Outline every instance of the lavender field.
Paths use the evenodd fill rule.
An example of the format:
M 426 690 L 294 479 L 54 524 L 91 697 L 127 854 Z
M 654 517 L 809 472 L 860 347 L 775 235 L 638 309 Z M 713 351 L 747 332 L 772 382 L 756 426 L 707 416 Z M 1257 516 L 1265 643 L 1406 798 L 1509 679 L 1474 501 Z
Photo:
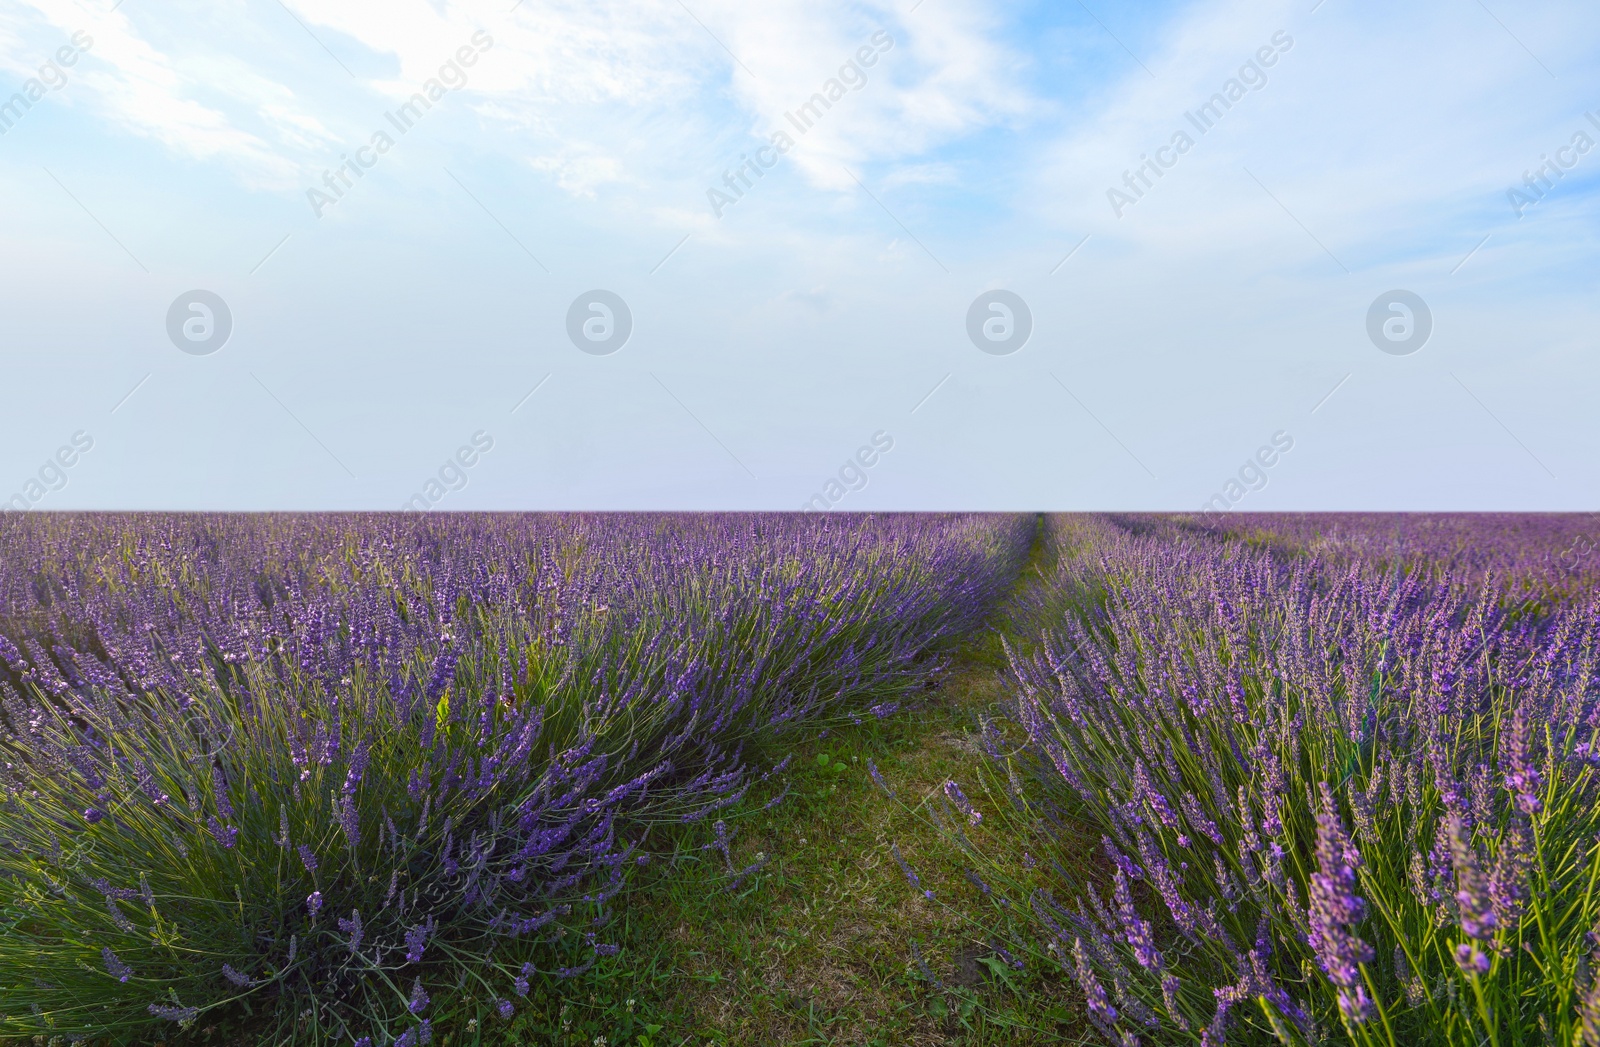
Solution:
M 0 515 L 0 690 L 5 771 L 0 809 L 0 1036 L 49 1042 L 441 1043 L 1371 1043 L 1600 1045 L 1600 600 L 1600 518 L 1495 516 L 185 515 Z M 808 941 L 768 924 L 790 907 L 836 915 L 862 945 L 807 981 Z M 724 918 L 747 927 L 744 961 L 692 936 Z M 636 1001 L 635 976 L 649 965 L 660 995 Z
M 1110 1043 L 1600 1044 L 1600 707 L 1595 676 L 1600 612 L 1594 588 L 1594 517 L 1056 517 L 1047 532 L 1053 568 L 1014 614 L 1007 713 L 983 724 L 987 764 L 968 784 L 978 804 L 952 783 L 940 820 L 967 858 L 981 913 L 1010 925 L 1020 954 L 1080 986 L 1088 1023 Z

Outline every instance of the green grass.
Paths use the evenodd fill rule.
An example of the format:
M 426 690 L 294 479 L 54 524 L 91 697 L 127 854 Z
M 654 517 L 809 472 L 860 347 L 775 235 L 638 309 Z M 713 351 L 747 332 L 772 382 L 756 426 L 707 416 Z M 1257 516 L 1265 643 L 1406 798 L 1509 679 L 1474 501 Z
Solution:
M 773 856 L 768 867 L 730 892 L 727 865 L 716 850 L 699 850 L 713 838 L 709 830 L 681 841 L 677 855 L 646 872 L 619 907 L 621 955 L 580 982 L 545 986 L 549 1002 L 544 1019 L 522 1018 L 506 1029 L 485 1018 L 478 1037 L 451 1038 L 451 1043 L 504 1042 L 591 1044 L 601 1035 L 610 1044 L 1021 1044 L 1070 1042 L 1081 1021 L 1073 987 L 1047 982 L 999 964 L 983 929 L 940 901 L 929 902 L 910 887 L 887 849 L 893 841 L 940 900 L 963 897 L 975 890 L 961 877 L 958 854 L 920 813 L 915 804 L 969 771 L 977 756 L 966 734 L 972 715 L 998 699 L 996 670 L 968 654 L 923 708 L 881 725 L 821 740 L 798 753 L 793 789 L 783 805 L 730 822 L 734 868 L 744 868 L 761 852 Z M 891 802 L 869 779 L 868 758 L 904 803 Z M 913 940 L 942 987 L 929 983 L 912 956 Z M 825 752 L 830 760 L 825 772 L 815 760 Z

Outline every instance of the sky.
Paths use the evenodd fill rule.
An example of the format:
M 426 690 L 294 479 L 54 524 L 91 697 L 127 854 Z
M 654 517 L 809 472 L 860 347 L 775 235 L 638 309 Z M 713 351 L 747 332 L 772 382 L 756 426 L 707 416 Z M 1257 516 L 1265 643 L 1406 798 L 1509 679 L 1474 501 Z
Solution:
M 9 509 L 804 509 L 1527 509 L 1600 509 L 1600 266 L 1600 9 L 1591 3 L 1493 0 L 1137 2 L 578 0 L 4 0 L 0 23 L 0 500 Z

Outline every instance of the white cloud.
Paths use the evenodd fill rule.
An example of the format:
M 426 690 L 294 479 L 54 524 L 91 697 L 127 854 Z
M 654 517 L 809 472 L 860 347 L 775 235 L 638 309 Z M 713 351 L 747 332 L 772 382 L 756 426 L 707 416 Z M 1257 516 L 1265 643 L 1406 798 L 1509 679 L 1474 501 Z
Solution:
M 1106 89 L 1083 121 L 1045 148 L 1019 209 L 1043 216 L 1063 232 L 1095 232 L 1141 253 L 1239 256 L 1252 266 L 1283 263 L 1282 252 L 1262 254 L 1267 244 L 1294 237 L 1314 255 L 1321 252 L 1295 221 L 1303 223 L 1351 268 L 1383 263 L 1400 253 L 1467 251 L 1478 227 L 1515 217 L 1496 202 L 1540 152 L 1567 141 L 1581 116 L 1572 81 L 1597 81 L 1592 65 L 1546 43 L 1545 62 L 1574 64 L 1560 88 L 1501 26 L 1478 10 L 1440 1 L 1380 12 L 1370 6 L 1326 4 L 1309 16 L 1298 3 L 1224 0 L 1195 7 L 1168 27 L 1158 52 L 1146 60 L 1156 78 L 1136 68 Z M 1278 30 L 1287 30 L 1295 44 L 1276 58 L 1263 88 L 1249 91 L 1204 135 L 1184 117 L 1217 92 Z M 1181 131 L 1196 139 L 1192 150 L 1152 184 L 1117 218 L 1107 190 L 1127 190 L 1122 179 Z M 1600 13 L 1568 3 L 1544 5 L 1570 14 L 1569 34 L 1593 39 Z M 1551 11 L 1541 10 L 1535 24 L 1548 24 Z
M 1029 111 L 1033 104 L 1014 81 L 1019 59 L 991 40 L 999 25 L 981 5 L 952 2 L 928 6 L 903 20 L 893 8 L 780 0 L 760 6 L 697 1 L 690 10 L 666 0 L 627 0 L 602 7 L 585 3 L 525 3 L 507 18 L 458 4 L 300 3 L 296 10 L 311 24 L 349 36 L 374 51 L 398 58 L 399 76 L 374 87 L 407 94 L 419 80 L 434 75 L 452 46 L 482 27 L 493 34 L 494 48 L 471 73 L 475 110 L 482 118 L 507 122 L 530 152 L 529 161 L 574 195 L 591 196 L 598 184 L 651 180 L 685 163 L 669 157 L 697 147 L 708 151 L 698 166 L 717 170 L 731 158 L 714 153 L 718 139 L 737 127 L 764 139 L 775 129 L 796 130 L 783 117 L 816 94 L 867 46 L 873 53 L 865 84 L 849 92 L 803 138 L 793 160 L 811 183 L 840 191 L 854 188 L 842 167 L 916 156 L 969 132 Z M 614 132 L 603 142 L 593 140 L 609 128 Z
M 603 185 L 629 181 L 621 162 L 616 158 L 587 143 L 577 142 L 561 148 L 552 154 L 530 158 L 528 162 L 533 169 L 552 175 L 560 188 L 572 195 L 594 200 L 596 188 Z
M 258 22 L 237 2 L 219 10 L 194 9 L 187 18 L 133 6 L 93 15 L 68 0 L 23 0 L 27 7 L 0 17 L 7 64 L 21 69 L 53 38 L 87 27 L 96 41 L 78 79 L 91 108 L 120 131 L 153 139 L 188 159 L 223 165 L 246 188 L 294 193 L 324 169 L 338 149 L 364 137 L 382 110 L 414 92 L 481 33 L 494 41 L 486 52 L 480 43 L 456 105 L 484 127 L 462 147 L 519 161 L 580 200 L 628 192 L 643 213 L 704 196 L 704 181 L 780 126 L 794 132 L 783 114 L 802 105 L 869 47 L 875 64 L 801 139 L 788 162 L 812 188 L 855 193 L 845 168 L 889 167 L 888 184 L 957 180 L 956 168 L 925 162 L 926 155 L 977 130 L 1020 119 L 1038 107 L 1018 83 L 1023 59 L 998 42 L 999 16 L 975 0 L 942 0 L 907 15 L 889 4 L 775 0 L 757 7 L 728 0 L 623 0 L 599 6 L 583 0 L 530 0 L 516 7 L 479 0 L 288 0 L 294 19 L 270 13 Z M 348 93 L 342 89 L 324 46 L 358 76 Z
M 731 82 L 737 98 L 751 115 L 750 131 L 764 138 L 772 130 L 797 131 L 786 116 L 825 90 L 828 81 L 864 80 L 831 106 L 802 137 L 794 159 L 812 184 L 848 193 L 856 187 L 844 168 L 914 158 L 978 129 L 1015 120 L 1037 107 L 1017 82 L 1021 58 L 995 41 L 1001 25 L 989 6 L 958 2 L 923 5 L 909 15 L 886 3 L 861 7 L 790 0 L 773 0 L 757 9 L 724 0 L 707 14 L 751 73 L 735 72 Z M 862 55 L 874 63 L 860 78 L 848 67 Z
M 30 9 L 42 17 L 62 40 L 81 30 L 88 33 L 94 42 L 79 63 L 78 87 L 90 93 L 103 118 L 120 129 L 155 139 L 174 151 L 199 160 L 224 162 L 234 169 L 241 181 L 252 188 L 284 188 L 291 184 L 298 167 L 256 134 L 242 128 L 223 111 L 198 101 L 195 96 L 203 81 L 162 53 L 135 29 L 124 11 L 95 13 L 65 0 L 24 0 Z M 206 68 L 211 82 L 222 87 L 236 75 L 241 82 L 261 81 L 244 75 L 244 67 L 236 60 L 216 59 Z M 51 33 L 28 33 L 29 43 L 39 43 L 44 51 L 54 51 Z M 278 122 L 301 120 L 284 112 Z

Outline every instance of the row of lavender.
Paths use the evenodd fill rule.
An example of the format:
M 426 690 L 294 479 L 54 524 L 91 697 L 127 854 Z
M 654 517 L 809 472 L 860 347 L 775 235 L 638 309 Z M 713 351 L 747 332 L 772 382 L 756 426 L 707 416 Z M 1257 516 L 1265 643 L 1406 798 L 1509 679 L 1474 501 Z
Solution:
M 1013 721 L 985 725 L 987 825 L 952 829 L 973 861 L 970 876 L 1046 969 L 1078 982 L 1094 1025 L 1113 1043 L 1600 1044 L 1600 602 L 1591 594 L 1539 615 L 1511 605 L 1493 583 L 1468 584 L 1439 569 L 1400 571 L 1344 556 L 1332 562 L 1286 556 L 1271 542 L 1239 542 L 1179 519 L 1055 518 L 1049 530 L 1057 568 L 1018 619 L 1020 639 L 1012 653 Z M 1498 563 L 1532 562 L 1569 535 L 1532 549 L 1520 529 L 1482 521 L 1474 543 Z M 982 815 L 953 784 L 946 791 L 975 824 Z M 1079 854 L 1097 841 L 1103 864 L 1086 872 Z M 1413 550 L 1430 544 L 1437 522 L 1422 518 Z M 1381 530 L 1404 535 L 1407 523 L 1388 520 Z
M 1295 513 L 1233 514 L 1160 518 L 1161 526 L 1183 528 L 1260 544 L 1283 553 L 1345 562 L 1358 561 L 1375 569 L 1419 571 L 1474 587 L 1490 581 L 1506 600 L 1549 605 L 1576 600 L 1600 587 L 1600 513 L 1545 514 L 1465 513 L 1398 514 L 1390 513 Z M 1153 521 L 1134 517 L 1127 520 L 1134 528 Z
M 449 988 L 513 1016 L 531 978 L 576 975 L 607 954 L 608 903 L 666 826 L 704 818 L 739 801 L 754 779 L 783 770 L 774 759 L 789 732 L 885 715 L 926 683 L 951 640 L 974 625 L 1012 581 L 1032 532 L 1032 520 L 1012 517 L 530 516 L 44 516 L 0 518 L 0 679 L 5 794 L 0 802 L 0 1035 L 144 1037 L 154 1022 L 192 1023 L 210 1011 L 243 1005 L 280 1016 L 280 1036 L 297 1041 L 416 1045 L 430 1038 L 430 993 Z

